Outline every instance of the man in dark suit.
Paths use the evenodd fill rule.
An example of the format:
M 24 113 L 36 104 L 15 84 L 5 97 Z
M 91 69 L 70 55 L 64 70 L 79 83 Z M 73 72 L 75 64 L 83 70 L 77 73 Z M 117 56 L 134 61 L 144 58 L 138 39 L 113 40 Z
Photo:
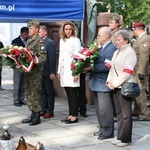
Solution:
M 26 105 L 25 96 L 25 78 L 24 73 L 19 72 L 17 69 L 14 69 L 13 76 L 13 95 L 14 105 L 17 106 L 21 107 L 22 105 Z M 20 31 L 20 35 L 12 41 L 12 45 L 20 46 L 25 47 L 27 39 L 28 39 L 28 28 L 26 27 L 22 27 Z
M 42 78 L 42 82 L 41 99 L 41 103 L 42 109 L 41 116 L 43 116 L 43 118 L 50 118 L 54 116 L 54 111 L 53 113 L 54 107 L 55 97 L 53 85 L 53 81 L 55 77 L 56 58 L 56 45 L 54 41 L 47 36 L 48 31 L 47 30 L 46 26 L 42 26 L 44 25 L 40 26 L 39 35 L 40 37 L 44 39 L 46 45 L 47 51 L 47 57 L 46 61 L 44 65 Z
M 98 39 L 100 43 L 101 47 L 99 51 L 99 56 L 95 62 L 90 75 L 89 84 L 91 91 L 93 91 L 95 107 L 99 125 L 100 128 L 98 132 L 94 133 L 94 136 L 98 136 L 99 141 L 100 140 L 104 139 L 113 138 L 114 134 L 114 121 L 113 116 L 114 118 L 113 112 L 113 108 L 112 104 L 110 91 L 108 87 L 106 85 L 106 81 L 110 67 L 111 67 L 111 62 L 110 64 L 114 51 L 117 49 L 111 41 L 111 29 L 110 31 L 109 27 L 101 27 L 98 33 Z

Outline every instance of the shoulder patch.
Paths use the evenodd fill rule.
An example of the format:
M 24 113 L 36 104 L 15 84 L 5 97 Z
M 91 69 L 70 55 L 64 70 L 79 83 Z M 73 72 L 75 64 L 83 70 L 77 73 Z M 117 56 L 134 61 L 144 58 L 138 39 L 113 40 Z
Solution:
M 40 48 L 42 51 L 45 51 L 45 46 L 42 45 Z
M 145 48 L 149 45 L 145 43 L 146 44 L 143 44 L 144 49 Z

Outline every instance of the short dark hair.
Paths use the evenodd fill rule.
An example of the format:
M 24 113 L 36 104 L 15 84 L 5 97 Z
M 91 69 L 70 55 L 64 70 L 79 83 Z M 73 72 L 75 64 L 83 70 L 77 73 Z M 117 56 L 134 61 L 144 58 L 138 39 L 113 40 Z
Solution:
M 2 42 L 0 40 L 0 48 L 3 48 L 4 46 Z
M 28 32 L 29 29 L 26 27 L 22 27 L 20 31 L 21 33 L 26 32 Z

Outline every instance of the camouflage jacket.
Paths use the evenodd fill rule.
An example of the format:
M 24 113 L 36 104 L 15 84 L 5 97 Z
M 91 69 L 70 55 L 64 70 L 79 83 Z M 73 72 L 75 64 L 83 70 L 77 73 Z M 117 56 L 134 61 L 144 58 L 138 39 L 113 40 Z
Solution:
M 44 40 L 37 35 L 33 38 L 29 38 L 27 41 L 27 43 L 26 48 L 32 51 L 34 55 L 36 55 L 38 58 L 38 62 L 41 63 L 45 62 L 46 60 L 46 55 L 47 51 L 46 50 L 46 46 Z

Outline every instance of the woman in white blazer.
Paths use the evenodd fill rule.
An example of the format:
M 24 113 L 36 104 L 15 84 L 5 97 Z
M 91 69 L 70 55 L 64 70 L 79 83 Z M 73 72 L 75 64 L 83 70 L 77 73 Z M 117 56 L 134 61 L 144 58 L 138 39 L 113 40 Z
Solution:
M 77 119 L 78 113 L 78 102 L 77 87 L 81 86 L 80 85 L 79 76 L 80 75 L 72 76 L 71 65 L 71 63 L 73 59 L 72 57 L 73 53 L 79 52 L 81 48 L 80 40 L 77 37 L 76 33 L 75 26 L 72 22 L 68 21 L 61 26 L 60 33 L 61 40 L 60 38 L 59 53 L 59 59 L 58 70 L 57 75 L 60 82 L 61 87 L 65 87 L 64 88 L 66 92 L 68 101 L 69 109 L 69 114 L 67 118 L 61 121 L 66 123 L 67 124 L 75 123 L 78 122 L 78 117 Z

